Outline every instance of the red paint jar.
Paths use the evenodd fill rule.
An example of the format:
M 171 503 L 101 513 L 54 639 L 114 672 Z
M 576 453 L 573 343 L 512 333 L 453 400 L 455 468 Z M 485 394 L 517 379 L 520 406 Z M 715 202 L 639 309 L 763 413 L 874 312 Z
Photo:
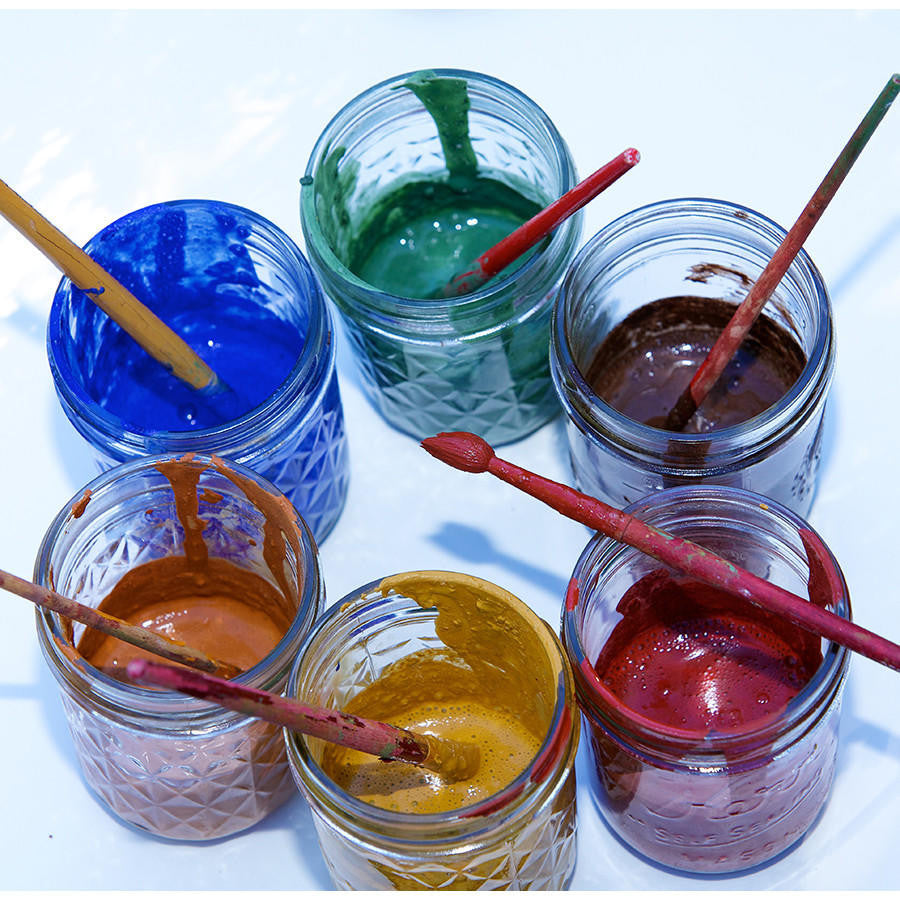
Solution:
M 662 567 L 658 562 L 628 546 L 598 535 L 589 543 L 576 565 L 563 614 L 563 642 L 574 672 L 578 700 L 590 740 L 591 793 L 610 828 L 636 851 L 665 866 L 697 873 L 729 873 L 760 865 L 793 845 L 811 827 L 827 798 L 834 775 L 842 687 L 848 664 L 848 651 L 830 642 L 821 641 L 822 662 L 796 696 L 768 714 L 722 730 L 676 727 L 668 713 L 641 713 L 625 705 L 598 675 L 593 667 L 622 616 L 616 607 L 633 584 Z M 804 521 L 780 505 L 736 488 L 708 487 L 666 489 L 629 506 L 627 511 L 663 530 L 695 542 L 798 595 L 807 597 L 809 569 L 800 531 L 812 531 Z M 840 588 L 829 607 L 844 618 L 851 617 L 847 586 L 827 548 Z

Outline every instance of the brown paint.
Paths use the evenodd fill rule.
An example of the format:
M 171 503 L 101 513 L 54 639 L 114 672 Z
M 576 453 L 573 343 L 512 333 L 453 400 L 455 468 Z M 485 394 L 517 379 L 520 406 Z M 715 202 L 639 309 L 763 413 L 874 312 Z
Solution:
M 155 465 L 171 484 L 178 520 L 184 532 L 184 555 L 157 559 L 129 569 L 99 605 L 100 609 L 131 623 L 138 624 L 242 669 L 250 668 L 271 652 L 288 629 L 297 610 L 289 598 L 296 596 L 294 585 L 302 573 L 290 571 L 285 564 L 289 548 L 298 564 L 301 557 L 295 510 L 283 496 L 270 493 L 251 480 L 232 471 L 222 460 L 212 457 L 213 467 L 242 491 L 264 517 L 263 557 L 278 587 L 265 578 L 224 559 L 211 557 L 202 535 L 207 524 L 199 513 L 200 500 L 210 506 L 222 501 L 222 494 L 207 488 L 197 491 L 204 467 L 195 463 L 193 453 Z M 123 667 L 133 658 L 157 659 L 141 649 L 87 628 L 77 643 L 77 652 L 93 666 L 107 670 Z M 88 501 L 84 496 L 77 506 Z
M 712 263 L 701 263 L 691 266 L 691 274 L 686 276 L 686 280 L 706 284 L 713 276 L 729 277 L 735 279 L 744 287 L 750 287 L 753 281 L 744 273 L 735 269 Z
M 81 517 L 86 509 L 91 497 L 91 490 L 86 488 L 80 498 L 72 506 L 70 510 L 72 517 L 76 519 Z
M 735 311 L 737 305 L 718 299 L 687 296 L 663 298 L 636 309 L 608 334 L 592 359 L 585 377 L 594 392 L 613 407 L 633 420 L 662 429 L 667 415 Z M 806 358 L 799 344 L 785 329 L 766 316 L 761 316 L 684 432 L 702 433 L 738 424 L 762 413 L 786 394 L 805 368 Z M 698 273 L 698 281 L 710 273 Z
M 201 569 L 184 557 L 165 557 L 138 566 L 126 573 L 99 606 L 101 610 L 202 651 L 215 658 L 244 670 L 253 666 L 274 649 L 290 624 L 283 598 L 271 584 L 256 574 L 239 568 L 226 560 L 213 558 L 205 561 Z M 92 629 L 86 629 L 78 644 L 78 651 L 94 668 L 124 667 L 130 660 L 140 658 L 158 660 L 154 654 Z

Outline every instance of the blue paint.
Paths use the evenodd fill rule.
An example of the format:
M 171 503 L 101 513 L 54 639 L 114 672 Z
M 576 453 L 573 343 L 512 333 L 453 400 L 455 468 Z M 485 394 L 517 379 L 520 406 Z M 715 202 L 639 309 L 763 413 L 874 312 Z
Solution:
M 84 249 L 188 342 L 229 387 L 219 394 L 205 394 L 187 386 L 151 358 L 81 291 L 64 278 L 54 298 L 48 330 L 48 352 L 60 400 L 68 417 L 98 452 L 101 467 L 154 452 L 209 452 L 243 463 L 267 478 L 289 496 L 320 540 L 337 519 L 346 494 L 347 462 L 342 410 L 334 368 L 331 319 L 312 271 L 292 241 L 272 224 L 245 209 L 211 201 L 178 201 L 138 210 L 102 230 Z
M 164 319 L 213 369 L 229 389 L 213 394 L 197 391 L 173 376 L 155 360 L 136 349 L 132 339 L 122 331 L 105 342 L 100 366 L 108 377 L 93 379 L 87 387 L 95 401 L 134 428 L 178 431 L 209 428 L 240 417 L 261 404 L 278 389 L 296 363 L 303 345 L 300 333 L 267 310 L 245 302 L 224 303 L 214 294 L 192 295 L 182 292 L 172 296 L 176 310 L 167 310 Z

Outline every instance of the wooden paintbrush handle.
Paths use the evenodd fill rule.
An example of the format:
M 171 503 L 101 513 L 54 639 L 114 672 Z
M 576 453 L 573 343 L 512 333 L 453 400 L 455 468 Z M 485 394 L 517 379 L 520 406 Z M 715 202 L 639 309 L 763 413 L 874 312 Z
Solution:
M 137 625 L 133 625 L 106 613 L 59 594 L 52 590 L 0 570 L 0 588 L 16 594 L 43 608 L 52 610 L 63 616 L 167 659 L 208 672 L 232 677 L 242 671 L 233 665 L 216 661 L 205 654 Z
M 199 390 L 214 389 L 219 384 L 216 374 L 191 348 L 187 343 L 79 247 L 0 179 L 0 213 L 84 292 L 148 353 L 169 369 L 177 377 Z

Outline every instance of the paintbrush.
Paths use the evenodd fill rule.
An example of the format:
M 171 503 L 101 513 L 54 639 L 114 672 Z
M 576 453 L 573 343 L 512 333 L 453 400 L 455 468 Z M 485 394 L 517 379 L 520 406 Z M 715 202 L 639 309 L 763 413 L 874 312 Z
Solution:
M 487 472 L 545 503 L 565 516 L 588 526 L 617 541 L 630 545 L 676 570 L 736 595 L 807 630 L 900 672 L 900 646 L 862 627 L 754 575 L 693 542 L 676 537 L 601 501 L 498 458 L 489 444 L 476 435 L 466 432 L 441 433 L 422 441 L 423 448 L 440 461 L 466 472 L 478 473 Z M 807 530 L 801 536 L 808 551 L 816 554 L 819 562 L 826 562 L 828 554 L 815 535 Z
M 73 620 L 156 655 L 193 668 L 230 677 L 240 674 L 241 670 L 231 664 L 220 662 L 199 651 L 186 646 L 140 626 L 134 625 L 60 594 L 54 591 L 0 570 L 0 588 L 28 599 L 40 607 L 54 611 L 67 618 Z
M 435 772 L 449 782 L 470 779 L 478 769 L 480 755 L 477 746 L 425 734 L 326 708 L 312 707 L 273 693 L 248 687 L 197 672 L 139 659 L 127 663 L 127 675 L 134 681 L 177 690 L 199 699 L 212 702 L 250 717 L 259 718 L 301 733 L 376 756 L 385 761 L 401 761 L 420 766 Z
M 458 296 L 477 290 L 546 236 L 570 216 L 580 209 L 617 180 L 639 162 L 640 154 L 635 148 L 629 148 L 579 183 L 478 257 L 466 271 L 457 275 L 443 288 L 442 296 L 446 298 Z
M 895 74 L 886 84 L 806 206 L 734 314 L 668 415 L 663 428 L 670 431 L 681 432 L 717 381 L 758 317 L 766 303 L 784 276 L 799 251 L 900 90 L 900 74 Z
M 61 270 L 67 277 L 141 346 L 145 351 L 179 378 L 197 390 L 207 394 L 216 394 L 226 389 L 216 374 L 185 341 L 102 267 L 7 185 L 0 180 L 0 213 L 24 236 Z

